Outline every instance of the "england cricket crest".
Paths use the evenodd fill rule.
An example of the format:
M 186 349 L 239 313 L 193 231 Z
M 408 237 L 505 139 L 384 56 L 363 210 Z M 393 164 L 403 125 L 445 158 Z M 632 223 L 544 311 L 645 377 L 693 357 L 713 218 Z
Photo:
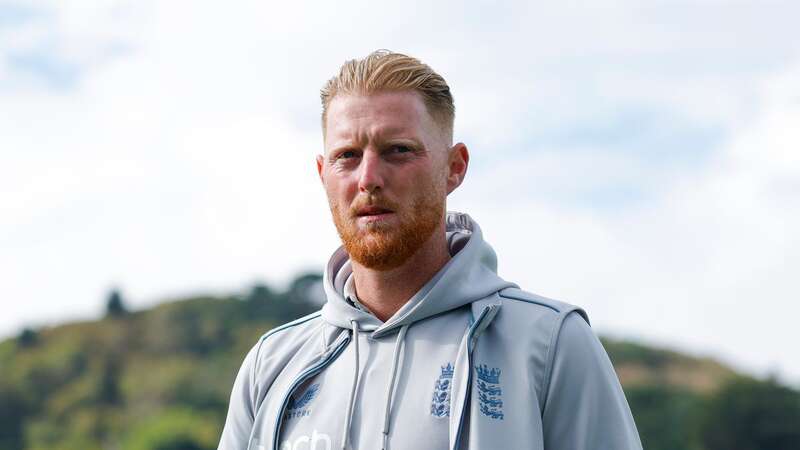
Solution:
M 448 362 L 446 366 L 441 366 L 441 373 L 434 385 L 434 389 L 431 404 L 430 412 L 432 416 L 441 418 L 442 417 L 449 417 L 450 413 L 450 404 L 452 380 L 454 370 L 452 364 Z
M 490 418 L 500 420 L 504 420 L 503 408 L 502 391 L 500 383 L 500 378 L 501 370 L 498 368 L 490 368 L 483 364 L 475 367 L 477 378 L 477 383 L 479 406 L 481 413 Z

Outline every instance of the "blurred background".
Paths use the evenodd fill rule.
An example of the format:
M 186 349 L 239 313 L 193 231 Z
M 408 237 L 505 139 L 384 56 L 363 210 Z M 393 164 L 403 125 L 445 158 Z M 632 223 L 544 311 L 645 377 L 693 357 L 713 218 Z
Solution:
M 314 156 L 321 151 L 319 89 L 343 62 L 382 47 L 419 57 L 446 78 L 456 99 L 456 139 L 469 145 L 472 163 L 464 184 L 449 197 L 448 208 L 471 214 L 499 255 L 499 273 L 527 290 L 584 306 L 616 366 L 647 449 L 800 449 L 799 269 L 800 255 L 800 2 L 754 1 L 441 2 L 278 2 L 0 0 L 0 449 L 215 449 L 233 379 L 246 350 L 269 328 L 320 307 L 319 273 L 339 243 L 315 169 Z

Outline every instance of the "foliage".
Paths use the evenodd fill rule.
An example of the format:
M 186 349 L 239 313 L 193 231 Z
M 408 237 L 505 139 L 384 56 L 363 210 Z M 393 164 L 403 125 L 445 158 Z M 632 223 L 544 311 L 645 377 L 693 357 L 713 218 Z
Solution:
M 795 450 L 800 448 L 800 393 L 777 383 L 774 379 L 760 381 L 747 378 L 741 378 L 729 384 L 710 400 L 704 416 L 702 438 L 707 450 Z
M 633 362 L 657 369 L 665 367 L 685 357 L 685 356 L 673 351 L 653 348 L 632 342 L 624 341 L 617 341 L 605 338 L 602 342 L 605 348 L 610 355 L 615 365 L 625 364 Z
M 26 405 L 20 393 L 8 384 L 0 383 L 0 449 L 9 449 L 22 448 L 24 439 L 23 431 L 24 419 L 26 415 Z
M 38 341 L 38 334 L 35 330 L 26 327 L 22 331 L 17 338 L 17 345 L 22 348 L 34 346 Z
M 106 315 L 109 317 L 119 317 L 124 316 L 128 312 L 126 307 L 123 301 L 121 292 L 115 289 L 110 292 L 106 302 Z
M 695 450 L 700 449 L 697 433 L 697 421 L 703 405 L 701 396 L 686 389 L 672 387 L 661 385 L 650 385 L 648 386 L 637 386 L 625 389 L 625 393 L 636 422 L 637 427 L 644 448 L 650 450 Z
M 254 287 L 247 295 L 220 298 L 198 297 L 165 303 L 149 310 L 134 312 L 128 311 L 119 292 L 113 290 L 106 302 L 106 320 L 24 331 L 15 338 L 0 342 L 0 436 L 0 450 L 117 449 L 184 450 L 216 448 L 233 381 L 244 356 L 263 333 L 281 323 L 311 312 L 317 307 L 309 298 L 315 277 L 304 275 L 296 280 L 286 292 L 276 292 L 263 285 Z
M 660 386 L 670 389 L 687 390 L 696 394 L 711 395 L 718 388 L 737 376 L 736 372 L 712 359 L 692 357 L 674 351 L 646 346 L 639 343 L 602 338 L 603 345 L 608 352 L 622 384 L 627 387 L 642 386 Z
M 147 311 L 128 311 L 118 290 L 108 296 L 105 320 L 28 330 L 0 343 L 0 450 L 103 450 L 200 450 L 215 449 L 226 413 L 231 386 L 245 354 L 265 331 L 316 309 L 321 292 L 319 274 L 302 274 L 282 293 L 262 284 L 255 285 L 244 294 L 220 298 L 197 297 L 164 303 Z M 763 381 L 737 377 L 733 371 L 713 361 L 629 342 L 602 340 L 619 373 L 645 448 L 652 450 L 728 450 L 800 448 L 795 425 L 800 422 L 800 394 L 771 380 Z
M 221 430 L 220 418 L 216 415 L 205 413 L 198 413 L 194 410 L 185 408 L 168 409 L 135 424 L 132 429 L 122 447 L 123 450 L 211 450 L 216 448 Z

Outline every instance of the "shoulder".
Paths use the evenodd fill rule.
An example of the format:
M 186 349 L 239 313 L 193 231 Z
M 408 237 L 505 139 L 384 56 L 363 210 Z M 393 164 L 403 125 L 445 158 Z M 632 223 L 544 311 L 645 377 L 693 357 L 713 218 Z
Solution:
M 547 389 L 549 384 L 556 354 L 565 353 L 564 342 L 571 348 L 583 346 L 592 340 L 594 336 L 589 324 L 588 314 L 578 306 L 515 288 L 508 288 L 498 292 L 501 303 L 501 307 L 492 327 L 505 348 L 514 354 L 516 360 L 529 361 L 531 373 L 530 378 L 539 400 L 539 408 L 544 408 Z M 566 349 L 566 354 L 579 355 L 571 349 Z
M 583 318 L 586 323 L 590 323 L 587 313 L 580 307 L 569 303 L 549 298 L 514 287 L 510 287 L 499 291 L 498 295 L 502 301 L 502 309 L 514 315 L 520 314 L 529 319 L 533 318 L 559 322 L 564 320 L 564 318 L 574 312 L 579 316 Z
M 260 346 L 279 344 L 287 342 L 291 342 L 304 341 L 303 337 L 309 337 L 322 326 L 321 310 L 319 310 L 294 320 L 276 327 L 268 331 L 262 335 L 258 342 Z
M 493 327 L 497 330 L 499 335 L 507 339 L 510 343 L 519 345 L 542 354 L 540 358 L 545 365 L 552 356 L 564 324 L 568 322 L 578 321 L 591 332 L 588 316 L 583 309 L 575 305 L 528 292 L 513 286 L 502 290 L 497 293 L 500 303 L 499 312 L 493 323 Z
M 323 324 L 320 310 L 274 328 L 263 334 L 254 346 L 251 352 L 256 366 L 268 360 L 283 359 L 294 354 L 303 346 L 307 346 L 314 337 L 318 336 Z
M 250 416 L 251 421 L 265 395 L 281 368 L 300 353 L 303 347 L 308 347 L 314 339 L 310 339 L 322 325 L 319 311 L 271 329 L 261 336 L 247 354 L 239 370 L 234 386 L 229 411 L 246 411 Z
M 556 347 L 561 346 L 560 341 L 565 340 L 572 342 L 594 336 L 587 313 L 581 307 L 565 302 L 549 298 L 522 290 L 518 288 L 508 288 L 497 293 L 502 301 L 500 323 L 506 329 L 506 333 L 516 337 L 526 336 L 529 343 L 533 344 L 544 352 L 543 361 L 546 367 L 550 365 L 554 356 Z
M 269 340 L 273 341 L 278 340 L 282 340 L 288 337 L 293 338 L 297 337 L 314 329 L 321 325 L 321 310 L 319 310 L 274 328 L 262 335 L 259 341 L 261 343 Z

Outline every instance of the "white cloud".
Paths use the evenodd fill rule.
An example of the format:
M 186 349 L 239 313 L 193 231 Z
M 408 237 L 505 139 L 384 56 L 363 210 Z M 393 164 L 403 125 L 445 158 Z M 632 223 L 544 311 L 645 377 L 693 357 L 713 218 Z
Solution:
M 612 1 L 593 8 L 568 2 L 503 6 L 457 2 L 425 4 L 423 16 L 409 3 L 381 9 L 364 2 L 309 5 L 247 1 L 226 8 L 212 2 L 38 2 L 43 14 L 0 32 L 0 243 L 1 296 L 12 300 L 0 323 L 0 333 L 7 334 L 25 324 L 96 315 L 108 286 L 118 282 L 138 306 L 189 291 L 237 289 L 258 278 L 282 281 L 301 268 L 319 268 L 338 242 L 312 164 L 319 146 L 317 89 L 342 61 L 384 46 L 416 55 L 444 74 L 454 88 L 458 109 L 457 133 L 473 150 L 473 169 L 451 205 L 471 212 L 500 251 L 501 272 L 529 289 L 585 305 L 598 327 L 684 345 L 698 351 L 718 351 L 743 364 L 800 374 L 800 366 L 779 336 L 795 309 L 790 269 L 798 266 L 797 219 L 791 203 L 797 196 L 797 72 L 757 85 L 767 73 L 782 69 L 800 51 L 794 33 L 795 1 L 762 10 L 757 2 L 735 7 L 706 2 L 683 7 Z M 641 151 L 622 151 L 613 143 L 541 141 L 532 149 L 528 142 L 554 130 L 576 130 L 587 123 L 616 123 L 619 111 L 654 111 L 658 132 L 641 143 Z M 654 160 L 658 143 L 693 126 L 718 131 L 721 137 L 700 150 L 709 156 L 685 162 Z M 77 71 L 73 84 L 54 90 L 45 73 L 20 72 L 8 56 L 36 52 Z M 574 200 L 618 184 L 644 192 L 639 201 L 599 208 Z M 746 309 L 757 297 L 762 308 Z M 779 311 L 771 322 L 765 312 Z
M 469 204 L 467 199 L 479 195 L 483 203 L 474 213 L 499 251 L 501 272 L 532 290 L 586 306 L 599 329 L 636 336 L 701 352 L 720 354 L 737 365 L 761 372 L 776 371 L 800 382 L 800 358 L 796 351 L 797 332 L 794 323 L 799 311 L 796 271 L 800 264 L 800 211 L 797 207 L 800 145 L 800 90 L 800 71 L 794 69 L 763 81 L 757 118 L 733 133 L 708 166 L 674 179 L 644 205 L 620 211 L 598 211 L 567 206 L 547 198 L 553 189 L 587 191 L 602 184 L 604 175 L 634 178 L 642 173 L 636 166 L 614 164 L 615 159 L 601 156 L 596 173 L 584 176 L 584 166 L 576 166 L 572 152 L 559 160 L 562 164 L 544 162 L 538 156 L 512 162 L 469 182 L 468 192 L 453 203 Z M 545 194 L 540 197 L 526 194 L 538 186 Z M 505 181 L 499 172 L 507 169 Z

